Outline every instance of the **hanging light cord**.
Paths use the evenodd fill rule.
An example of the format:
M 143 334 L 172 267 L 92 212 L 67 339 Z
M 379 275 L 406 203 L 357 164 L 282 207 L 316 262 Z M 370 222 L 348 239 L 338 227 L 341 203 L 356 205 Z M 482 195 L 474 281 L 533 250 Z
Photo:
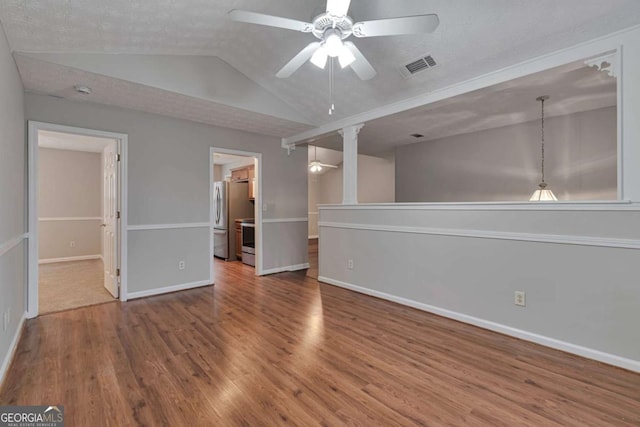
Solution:
M 328 114 L 332 115 L 335 109 L 334 101 L 333 97 L 334 91 L 334 59 L 332 56 L 330 59 L 329 86 L 330 86 L 330 106 Z
M 541 155 L 541 159 L 542 183 L 545 183 L 545 171 L 544 167 L 545 155 L 545 149 L 544 126 L 544 106 L 545 98 L 541 99 Z

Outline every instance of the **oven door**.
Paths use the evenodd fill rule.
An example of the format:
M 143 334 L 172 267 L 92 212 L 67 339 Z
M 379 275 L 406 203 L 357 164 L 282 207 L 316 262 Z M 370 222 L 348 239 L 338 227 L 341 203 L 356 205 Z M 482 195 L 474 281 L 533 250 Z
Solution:
M 242 233 L 242 252 L 251 253 L 255 253 L 255 224 L 247 224 L 243 223 L 241 227 Z
M 255 224 L 247 224 L 243 223 L 241 227 L 242 231 L 242 262 L 251 266 L 255 266 Z

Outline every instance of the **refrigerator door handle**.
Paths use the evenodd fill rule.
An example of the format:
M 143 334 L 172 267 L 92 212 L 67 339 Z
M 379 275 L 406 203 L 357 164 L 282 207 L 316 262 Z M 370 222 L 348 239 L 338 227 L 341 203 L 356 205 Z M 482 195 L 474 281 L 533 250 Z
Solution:
M 221 209 L 221 198 L 220 189 L 217 185 L 216 187 L 216 191 L 215 198 L 216 204 L 215 223 L 216 225 L 220 225 Z

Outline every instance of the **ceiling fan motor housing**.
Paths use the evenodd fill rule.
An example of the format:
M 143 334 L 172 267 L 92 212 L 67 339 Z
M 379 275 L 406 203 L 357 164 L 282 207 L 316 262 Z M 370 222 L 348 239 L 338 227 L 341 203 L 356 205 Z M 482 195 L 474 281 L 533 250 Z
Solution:
M 328 13 L 324 13 L 315 17 L 312 23 L 312 34 L 317 38 L 324 41 L 326 31 L 331 29 L 337 31 L 340 37 L 344 40 L 352 34 L 353 30 L 353 20 L 348 16 L 335 17 Z

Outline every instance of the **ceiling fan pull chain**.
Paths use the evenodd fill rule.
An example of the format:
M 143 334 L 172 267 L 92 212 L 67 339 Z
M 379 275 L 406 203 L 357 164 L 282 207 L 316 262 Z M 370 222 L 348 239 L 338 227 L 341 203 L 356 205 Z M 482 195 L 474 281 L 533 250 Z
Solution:
M 330 58 L 329 82 L 330 88 L 330 103 L 331 103 L 328 115 L 332 115 L 335 109 L 334 101 L 333 97 L 334 87 L 334 58 Z

